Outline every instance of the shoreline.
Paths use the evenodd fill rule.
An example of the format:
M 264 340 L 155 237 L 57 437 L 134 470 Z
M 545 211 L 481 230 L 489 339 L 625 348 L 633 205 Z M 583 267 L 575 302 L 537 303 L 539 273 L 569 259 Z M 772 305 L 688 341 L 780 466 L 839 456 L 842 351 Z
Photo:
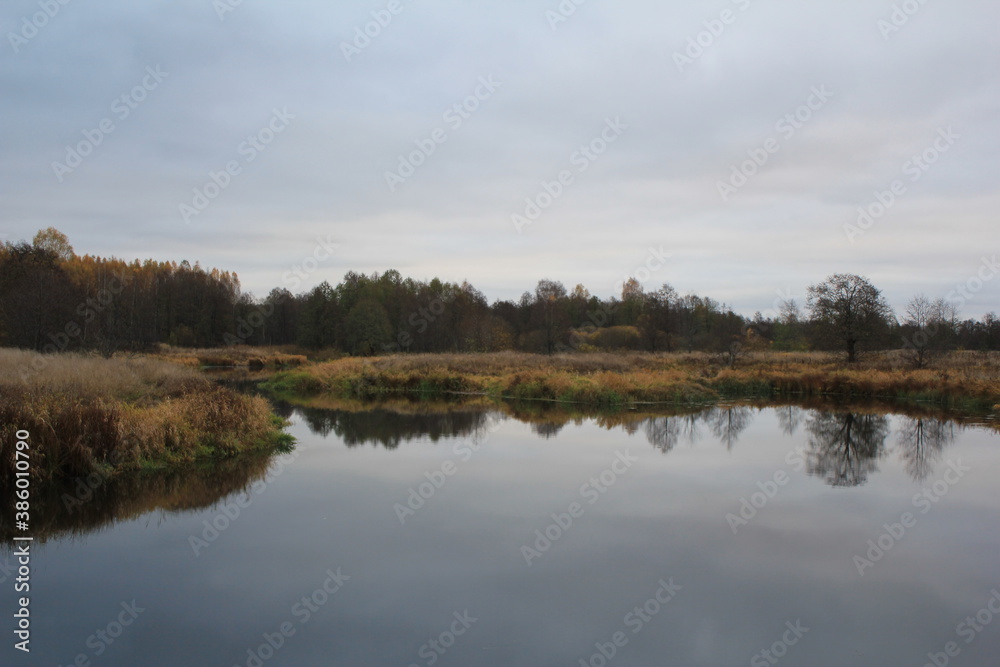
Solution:
M 303 365 L 293 370 L 278 371 L 260 385 L 264 390 L 280 398 L 307 398 L 319 396 L 367 401 L 392 397 L 421 397 L 464 396 L 513 401 L 527 400 L 616 409 L 637 405 L 688 406 L 740 399 L 798 400 L 816 398 L 835 400 L 889 400 L 925 404 L 986 414 L 1000 410 L 1000 375 L 990 363 L 965 363 L 941 368 L 913 369 L 894 366 L 892 359 L 849 365 L 818 355 L 766 353 L 734 366 L 714 363 L 708 358 L 674 354 L 576 354 L 547 356 L 514 353 L 399 355 L 383 357 L 351 358 Z

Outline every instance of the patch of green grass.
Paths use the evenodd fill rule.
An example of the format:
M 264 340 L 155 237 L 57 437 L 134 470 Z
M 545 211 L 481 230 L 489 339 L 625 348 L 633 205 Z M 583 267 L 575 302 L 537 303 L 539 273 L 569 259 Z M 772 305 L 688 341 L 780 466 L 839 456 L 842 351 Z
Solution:
M 260 387 L 266 391 L 278 395 L 285 395 L 308 396 L 318 394 L 324 390 L 324 384 L 315 376 L 307 372 L 295 370 L 297 371 L 283 371 L 276 373 L 269 379 L 261 383 Z

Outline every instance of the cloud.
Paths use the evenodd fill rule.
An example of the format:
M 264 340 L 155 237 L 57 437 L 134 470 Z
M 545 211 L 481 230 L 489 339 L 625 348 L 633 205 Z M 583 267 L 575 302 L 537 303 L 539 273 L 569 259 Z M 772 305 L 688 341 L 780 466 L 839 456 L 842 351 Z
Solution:
M 708 4 L 588 1 L 553 30 L 545 14 L 559 3 L 519 1 L 487 6 L 407 1 L 385 26 L 382 2 L 240 4 L 220 19 L 210 2 L 103 3 L 99 11 L 69 2 L 15 52 L 10 39 L 39 8 L 20 0 L 0 10 L 6 37 L 1 61 L 0 204 L 9 236 L 30 238 L 38 228 L 54 224 L 84 253 L 193 260 L 238 272 L 245 288 L 264 294 L 321 232 L 341 239 L 342 254 L 322 278 L 337 281 L 344 271 L 398 269 L 419 278 L 468 279 L 492 298 L 514 298 L 546 275 L 606 296 L 652 243 L 669 245 L 673 263 L 651 279 L 723 300 L 745 314 L 771 306 L 776 288 L 797 291 L 837 270 L 870 275 L 898 307 L 917 290 L 940 296 L 969 275 L 995 235 L 998 81 L 994 30 L 1000 9 L 989 2 L 928 3 L 885 38 L 878 25 L 892 16 L 892 2 L 827 2 L 793 6 L 752 0 Z M 962 135 L 879 221 L 852 245 L 842 228 L 898 176 L 904 161 L 928 148 L 942 126 Z M 510 221 L 533 198 L 616 116 L 629 127 L 520 235 Z M 231 160 L 241 161 L 241 173 L 186 226 L 177 209 Z M 116 128 L 60 183 L 51 167 L 106 117 Z M 781 147 L 725 202 L 718 185 L 771 136 Z M 385 175 L 438 128 L 447 135 L 395 192 L 389 190 Z M 287 108 L 296 119 L 251 161 L 245 161 L 238 147 L 265 127 L 275 108 Z M 139 85 L 148 66 L 160 66 L 170 75 L 122 120 L 112 113 L 113 102 Z M 788 137 L 776 127 L 801 107 L 817 85 L 834 94 Z M 475 93 L 481 77 L 493 77 L 502 85 L 454 124 L 447 114 Z M 974 317 L 996 308 L 1000 287 L 989 284 L 963 314 Z M 700 39 L 703 52 L 680 72 L 675 57 Z M 368 27 L 374 36 L 347 61 L 344 48 Z

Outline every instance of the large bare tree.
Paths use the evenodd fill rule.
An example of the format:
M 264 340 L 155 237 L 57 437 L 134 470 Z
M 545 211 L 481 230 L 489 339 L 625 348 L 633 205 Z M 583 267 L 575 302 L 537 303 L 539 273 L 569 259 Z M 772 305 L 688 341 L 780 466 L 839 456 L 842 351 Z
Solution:
M 848 362 L 855 362 L 859 349 L 872 346 L 884 335 L 895 316 L 892 310 L 878 289 L 865 278 L 855 274 L 833 274 L 822 283 L 808 287 L 808 306 L 812 320 L 821 334 L 846 351 Z

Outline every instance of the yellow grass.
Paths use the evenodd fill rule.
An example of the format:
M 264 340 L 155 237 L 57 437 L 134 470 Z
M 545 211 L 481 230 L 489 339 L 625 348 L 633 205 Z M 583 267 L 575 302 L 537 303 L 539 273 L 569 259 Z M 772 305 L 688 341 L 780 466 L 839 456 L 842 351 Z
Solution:
M 308 361 L 307 356 L 298 352 L 296 348 L 261 347 L 240 345 L 218 348 L 181 348 L 160 344 L 155 352 L 143 356 L 196 368 L 203 367 L 222 367 L 245 366 L 253 368 L 280 368 L 300 365 Z
M 3 348 L 0 352 L 0 465 L 6 480 L 14 466 L 16 431 L 29 431 L 32 475 L 40 479 L 84 475 L 96 470 L 120 470 L 178 464 L 212 456 L 229 456 L 248 448 L 272 446 L 284 442 L 266 399 L 242 395 L 218 386 L 194 370 L 152 359 L 105 359 L 72 354 L 48 355 Z
M 409 394 L 481 393 L 492 396 L 612 405 L 639 402 L 695 403 L 730 397 L 833 396 L 845 398 L 907 398 L 988 410 L 1000 400 L 1000 353 L 957 352 L 937 359 L 932 367 L 917 370 L 909 367 L 904 356 L 895 352 L 872 355 L 857 364 L 845 364 L 837 354 L 809 352 L 757 352 L 740 359 L 733 368 L 725 364 L 721 356 L 704 353 L 677 354 L 629 353 L 582 353 L 547 356 L 513 352 L 478 354 L 425 354 L 364 358 L 348 358 L 303 366 L 293 371 L 277 373 L 267 385 L 276 392 L 294 395 L 324 394 L 362 399 Z

